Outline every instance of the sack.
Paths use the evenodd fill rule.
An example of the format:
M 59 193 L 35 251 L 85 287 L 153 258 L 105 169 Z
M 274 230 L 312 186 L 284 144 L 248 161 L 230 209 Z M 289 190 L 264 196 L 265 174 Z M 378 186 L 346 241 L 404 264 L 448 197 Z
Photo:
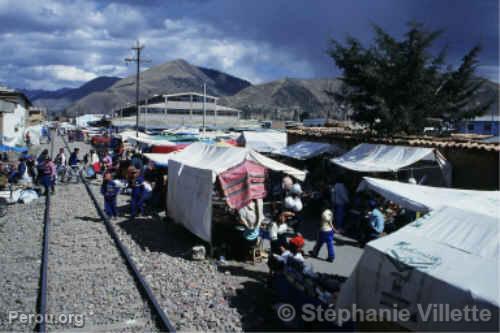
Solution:
M 19 197 L 19 202 L 26 204 L 31 202 L 34 200 L 38 199 L 38 195 L 36 191 L 32 190 L 24 190 Z

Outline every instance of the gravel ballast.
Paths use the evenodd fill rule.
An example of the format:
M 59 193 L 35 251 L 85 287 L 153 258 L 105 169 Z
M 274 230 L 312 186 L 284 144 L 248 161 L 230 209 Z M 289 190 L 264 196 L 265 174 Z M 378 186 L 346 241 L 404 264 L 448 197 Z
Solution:
M 202 244 L 185 229 L 171 222 L 167 223 L 162 212 L 153 213 L 131 220 L 128 214 L 130 196 L 120 195 L 118 201 L 120 215 L 118 219 L 111 221 L 119 237 L 130 253 L 134 262 L 152 290 L 160 305 L 176 329 L 180 331 L 234 331 L 271 329 L 274 324 L 271 306 L 271 296 L 266 284 L 267 274 L 253 269 L 251 265 L 232 262 L 219 262 L 214 259 L 193 261 L 189 258 L 191 247 Z M 84 330 L 127 331 L 156 331 L 157 327 L 150 312 L 150 308 L 138 290 L 135 282 L 98 214 L 83 184 L 57 184 L 56 192 L 51 201 L 51 230 L 49 250 L 48 293 L 48 314 L 82 314 L 84 318 Z M 28 205 L 17 204 L 9 208 L 8 215 L 0 219 L 0 234 L 5 240 L 0 243 L 2 269 L 0 273 L 0 294 L 3 300 L 0 306 L 0 330 L 32 330 L 33 326 L 5 322 L 9 310 L 36 313 L 45 199 L 42 198 Z M 99 191 L 101 179 L 89 181 L 92 190 L 102 206 L 102 197 Z M 74 329 L 74 323 L 64 324 L 53 323 L 48 325 L 49 330 Z M 81 142 L 69 143 L 71 149 L 78 146 L 81 150 L 81 159 L 91 146 Z M 64 146 L 61 138 L 56 138 L 55 151 Z

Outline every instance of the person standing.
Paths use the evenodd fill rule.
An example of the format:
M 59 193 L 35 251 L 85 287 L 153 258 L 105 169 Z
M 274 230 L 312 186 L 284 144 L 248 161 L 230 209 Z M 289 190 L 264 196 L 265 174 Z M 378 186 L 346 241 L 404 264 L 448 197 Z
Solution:
M 49 187 L 53 195 L 55 192 L 54 181 L 55 177 L 56 169 L 55 165 L 48 155 L 47 154 L 45 161 L 42 162 L 40 170 L 41 170 L 41 178 L 42 186 L 43 184 L 45 190 L 44 195 L 48 195 Z
M 132 188 L 131 199 L 131 216 L 132 218 L 136 217 L 139 213 L 143 213 L 143 206 L 144 184 L 144 179 L 141 174 L 140 170 L 135 169 L 132 175 L 132 178 L 130 183 Z
M 120 190 L 120 189 L 114 181 L 111 172 L 105 172 L 103 178 L 103 182 L 101 186 L 101 193 L 104 197 L 104 205 L 106 214 L 110 218 L 117 218 L 117 196 Z
M 56 181 L 59 175 L 61 176 L 60 182 L 61 180 L 61 183 L 64 179 L 66 164 L 66 157 L 64 152 L 64 148 L 60 148 L 58 154 L 57 154 L 55 159 L 56 171 Z
M 335 184 L 332 190 L 331 196 L 332 206 L 334 211 L 335 217 L 335 224 L 338 231 L 341 234 L 344 230 L 344 224 L 346 208 L 349 203 L 349 194 L 347 189 L 344 183 L 343 177 L 340 177 Z
M 74 150 L 70 155 L 69 159 L 68 160 L 68 164 L 71 172 L 70 173 L 70 178 L 75 177 L 75 181 L 78 182 L 79 178 L 78 172 L 79 166 L 80 161 L 78 156 L 79 152 L 79 148 L 74 148 Z
M 385 222 L 385 218 L 383 213 L 379 209 L 376 201 L 372 199 L 369 202 L 369 206 L 371 210 L 368 214 L 367 219 L 368 217 L 368 222 L 370 230 L 368 234 L 368 241 L 375 239 L 381 236 L 384 231 Z
M 31 139 L 30 132 L 28 131 L 26 131 L 25 138 L 25 142 L 28 148 L 29 147 L 31 146 Z
M 269 232 L 271 241 L 271 253 L 278 254 L 280 253 L 280 249 L 282 246 L 285 247 L 287 242 L 286 239 L 286 235 L 288 228 L 288 226 L 286 222 L 288 218 L 295 215 L 291 212 L 283 212 L 277 216 L 274 221 L 270 224 Z
M 17 166 L 17 170 L 13 171 L 10 175 L 8 179 L 9 183 L 16 183 L 20 180 L 24 178 L 25 178 L 25 174 L 27 173 L 27 168 L 24 157 L 19 157 L 19 162 Z
M 313 257 L 317 257 L 322 246 L 326 243 L 328 252 L 328 257 L 326 261 L 333 262 L 335 258 L 334 243 L 334 236 L 335 228 L 333 224 L 333 214 L 331 210 L 327 209 L 321 214 L 321 221 L 320 228 L 317 241 L 312 251 L 308 253 Z

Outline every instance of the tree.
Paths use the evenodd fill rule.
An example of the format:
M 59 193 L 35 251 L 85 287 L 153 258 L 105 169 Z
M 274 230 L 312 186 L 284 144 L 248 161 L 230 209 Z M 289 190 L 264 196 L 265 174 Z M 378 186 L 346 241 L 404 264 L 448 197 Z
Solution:
M 472 98 L 485 81 L 474 76 L 480 47 L 475 45 L 463 58 L 457 69 L 445 65 L 446 47 L 434 56 L 430 51 L 433 44 L 443 31 L 427 31 L 420 23 L 411 22 L 408 31 L 400 41 L 387 33 L 379 26 L 373 26 L 375 37 L 371 46 L 366 49 L 356 38 L 348 37 L 344 45 L 334 39 L 328 52 L 342 72 L 343 87 L 335 95 L 336 101 L 352 108 L 354 120 L 366 124 L 379 134 L 416 133 L 422 131 L 428 117 L 438 117 L 452 122 L 482 114 L 491 104 L 493 100 L 480 104 L 472 103 Z

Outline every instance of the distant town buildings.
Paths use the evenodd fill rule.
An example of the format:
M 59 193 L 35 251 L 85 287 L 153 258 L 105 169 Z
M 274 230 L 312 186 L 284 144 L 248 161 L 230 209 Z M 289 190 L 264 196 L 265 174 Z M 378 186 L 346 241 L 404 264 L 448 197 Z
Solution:
M 46 120 L 45 119 L 47 114 L 47 109 L 42 107 L 38 107 L 32 106 L 28 108 L 28 126 L 31 126 L 36 125 L 41 123 Z
M 460 123 L 458 129 L 459 133 L 470 133 L 488 135 L 499 136 L 499 131 L 500 115 L 484 115 L 486 116 L 482 116 L 469 120 L 465 120 Z

